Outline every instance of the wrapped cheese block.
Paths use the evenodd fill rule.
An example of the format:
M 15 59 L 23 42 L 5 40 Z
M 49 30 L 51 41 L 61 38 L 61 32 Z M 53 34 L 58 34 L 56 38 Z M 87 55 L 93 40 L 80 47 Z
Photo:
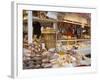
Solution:
M 52 66 L 53 65 L 49 62 L 47 63 L 42 63 L 43 68 L 51 68 Z

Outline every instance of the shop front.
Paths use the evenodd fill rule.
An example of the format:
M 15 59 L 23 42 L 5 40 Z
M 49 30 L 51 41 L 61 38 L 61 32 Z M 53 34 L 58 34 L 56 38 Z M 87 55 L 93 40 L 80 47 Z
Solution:
M 91 66 L 91 27 L 91 14 L 89 13 L 85 13 L 67 12 L 60 12 L 42 11 L 35 11 L 23 10 L 23 69 L 36 69 L 47 68 L 51 68 L 70 67 L 78 67 L 87 66 Z

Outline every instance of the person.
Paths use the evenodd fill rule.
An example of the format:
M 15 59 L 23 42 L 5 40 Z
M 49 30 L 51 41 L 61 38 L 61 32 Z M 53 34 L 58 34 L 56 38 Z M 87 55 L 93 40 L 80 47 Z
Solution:
M 41 26 L 40 22 L 36 21 L 34 21 L 32 27 L 33 25 L 33 36 L 37 36 L 35 37 L 38 38 L 38 40 L 41 35 Z

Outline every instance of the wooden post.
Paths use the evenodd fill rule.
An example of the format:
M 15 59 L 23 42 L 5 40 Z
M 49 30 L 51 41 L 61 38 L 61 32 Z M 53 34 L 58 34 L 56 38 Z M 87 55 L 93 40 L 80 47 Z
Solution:
M 33 30 L 32 23 L 32 11 L 28 11 L 28 43 L 32 43 L 32 34 Z

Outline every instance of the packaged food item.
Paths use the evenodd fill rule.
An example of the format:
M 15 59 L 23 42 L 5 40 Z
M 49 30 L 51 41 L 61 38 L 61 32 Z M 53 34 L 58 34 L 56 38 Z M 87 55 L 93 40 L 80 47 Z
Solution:
M 47 57 L 46 59 L 42 59 L 42 61 L 43 63 L 50 62 L 50 61 Z
M 52 64 L 50 63 L 43 63 L 42 66 L 44 68 L 51 68 L 52 66 Z
M 64 55 L 65 54 L 64 51 L 60 51 L 59 54 L 60 55 Z

